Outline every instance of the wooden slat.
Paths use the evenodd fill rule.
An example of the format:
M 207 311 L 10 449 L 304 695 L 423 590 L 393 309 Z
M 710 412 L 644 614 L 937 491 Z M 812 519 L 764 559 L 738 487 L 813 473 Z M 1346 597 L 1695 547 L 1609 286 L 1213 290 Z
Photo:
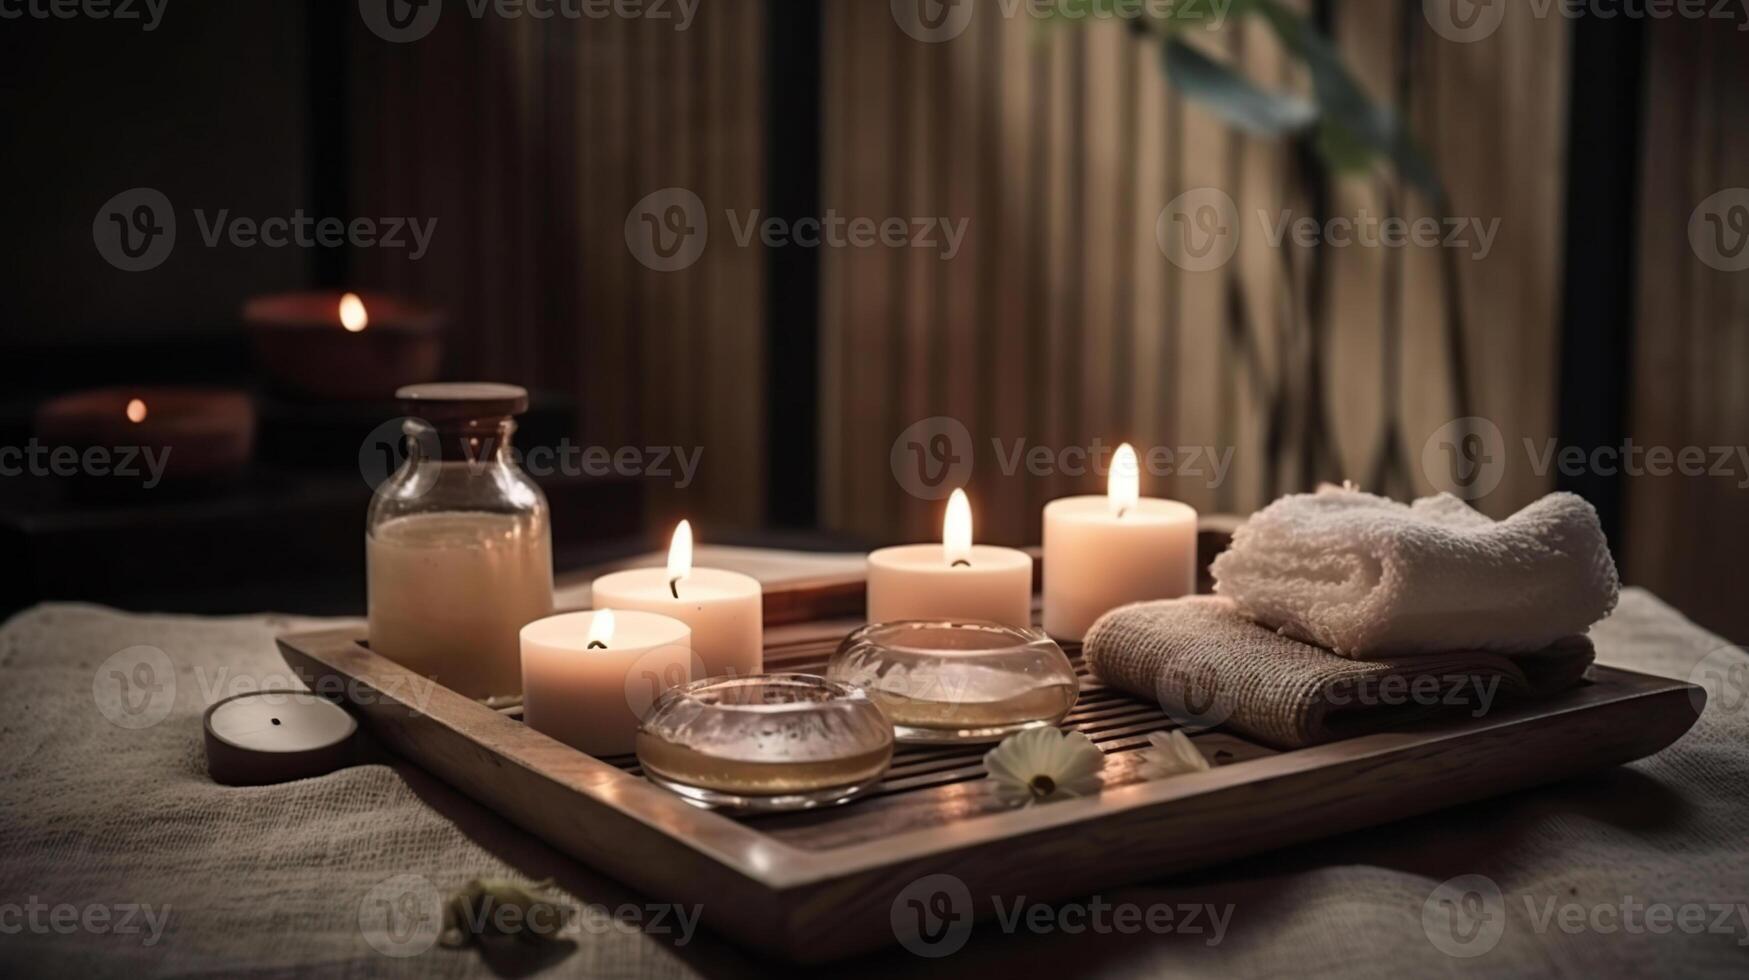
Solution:
M 1032 121 L 1041 83 L 1036 66 L 1039 44 L 1027 32 L 1012 30 L 996 4 L 979 4 L 978 8 L 987 45 L 986 70 L 994 90 L 988 97 L 995 110 L 988 114 L 990 154 L 979 178 L 986 191 L 968 234 L 979 238 L 992 267 L 986 273 L 989 292 L 984 299 L 985 342 L 988 346 L 988 405 L 977 437 L 1010 441 L 1028 435 L 1028 405 L 1038 394 L 1032 383 L 1033 342 L 1042 313 L 1031 297 L 1040 292 L 1037 259 L 1041 253 L 1040 202 L 1034 188 L 1043 171 L 1033 151 L 1037 128 Z M 989 491 L 983 518 L 995 540 L 1031 541 L 1030 527 L 1039 519 L 1029 500 L 1030 479 L 1023 470 L 1010 475 L 1000 473 L 985 443 L 979 443 L 976 480 Z
M 847 336 L 852 322 L 850 267 L 838 256 L 824 253 L 819 259 L 820 291 L 818 330 L 820 349 L 820 429 L 819 514 L 822 525 L 841 528 L 856 526 L 851 499 L 855 482 L 850 451 L 851 400 L 837 393 L 849 391 L 856 374 L 849 365 L 852 346 Z M 850 51 L 854 35 L 849 11 L 843 3 L 826 3 L 821 13 L 821 158 L 820 191 L 822 208 L 843 208 L 851 199 L 850 142 L 860 117 L 852 113 L 853 72 Z
M 1270 246 L 1257 215 L 1275 215 L 1303 207 L 1303 196 L 1295 185 L 1290 148 L 1281 140 L 1245 136 L 1235 146 L 1238 187 L 1234 195 L 1240 214 L 1242 232 L 1234 262 L 1234 285 L 1241 305 L 1222 324 L 1231 341 L 1224 347 L 1227 371 L 1221 402 L 1221 437 L 1214 451 L 1231 454 L 1226 480 L 1213 490 L 1215 503 L 1222 510 L 1241 514 L 1280 490 L 1271 477 L 1281 462 L 1271 458 L 1263 434 L 1269 421 L 1267 393 L 1273 391 L 1293 353 L 1283 341 L 1300 300 L 1294 283 L 1285 275 L 1282 251 Z M 1303 92 L 1308 86 L 1298 78 L 1273 31 L 1258 20 L 1247 20 L 1241 30 L 1236 60 L 1260 83 L 1282 90 Z
M 1134 95 L 1133 114 L 1126 124 L 1132 128 L 1133 164 L 1129 242 L 1128 271 L 1125 281 L 1131 284 L 1127 305 L 1130 317 L 1129 348 L 1115 352 L 1129 368 L 1127 404 L 1117 405 L 1123 429 L 1112 437 L 1127 437 L 1145 454 L 1149 447 L 1165 445 L 1171 385 L 1162 384 L 1169 322 L 1168 305 L 1172 300 L 1168 290 L 1169 264 L 1156 239 L 1156 220 L 1169 199 L 1165 170 L 1169 143 L 1178 137 L 1168 129 L 1168 91 L 1157 45 L 1151 39 L 1131 38 Z M 1163 484 L 1144 474 L 1142 486 L 1149 495 L 1163 492 Z
M 946 330 L 940 302 L 946 286 L 941 259 L 926 249 L 882 246 L 892 259 L 901 296 L 898 321 L 894 325 L 901 350 L 891 395 L 896 412 L 857 449 L 874 460 L 882 457 L 904 425 L 939 414 L 948 350 L 943 340 Z M 901 106 L 898 149 L 891 172 L 899 179 L 889 206 L 868 216 L 876 221 L 941 213 L 944 168 L 937 116 L 947 111 L 944 45 L 919 42 L 904 36 L 896 47 L 896 63 L 910 83 L 900 88 Z M 926 540 L 940 533 L 930 528 L 939 523 L 939 505 L 901 492 L 890 479 L 881 480 L 882 496 L 897 513 L 895 525 L 901 540 Z
M 1336 431 L 1341 475 L 1379 493 L 1389 489 L 1367 485 L 1384 418 L 1399 407 L 1389 404 L 1379 382 L 1387 366 L 1383 356 L 1387 315 L 1401 317 L 1401 308 L 1386 312 L 1386 277 L 1401 274 L 1402 249 L 1352 246 L 1323 251 L 1329 274 L 1325 308 L 1331 369 L 1330 418 Z M 1389 102 L 1394 96 L 1394 70 L 1399 51 L 1397 24 L 1399 15 L 1421 16 L 1395 0 L 1357 0 L 1339 11 L 1336 39 L 1352 71 L 1374 101 Z M 1339 177 L 1332 182 L 1328 218 L 1383 220 L 1401 200 L 1391 175 L 1369 173 Z M 1311 261 L 1310 251 L 1297 250 L 1301 261 Z
M 1096 436 L 1108 446 L 1118 434 L 1113 402 L 1118 334 L 1118 292 L 1128 282 L 1119 261 L 1120 206 L 1129 195 L 1125 180 L 1135 160 L 1125 159 L 1123 131 L 1128 122 L 1122 111 L 1126 82 L 1123 53 L 1128 41 L 1123 25 L 1105 19 L 1081 30 L 1082 78 L 1078 111 L 1081 134 L 1078 147 L 1083 156 L 1079 194 L 1082 244 L 1077 259 L 1081 267 L 1080 305 L 1075 327 L 1077 355 L 1064 363 L 1065 370 L 1079 372 L 1078 428 L 1064 436 L 1076 445 L 1085 446 Z M 1066 492 L 1099 493 L 1104 482 L 1092 474 L 1065 479 Z M 1125 214 L 1120 226 L 1126 230 L 1130 225 Z
M 833 526 L 881 540 L 932 537 L 939 509 L 909 499 L 887 472 L 885 455 L 897 430 L 928 410 L 963 415 L 977 442 L 979 535 L 989 540 L 1036 541 L 1041 503 L 1098 482 L 1062 476 L 998 480 L 988 438 L 1060 449 L 1125 436 L 1147 445 L 1207 445 L 1236 454 L 1226 484 L 1215 489 L 1206 475 L 1180 477 L 1149 488 L 1204 508 L 1249 512 L 1275 494 L 1303 488 L 1298 457 L 1269 459 L 1264 435 L 1270 391 L 1305 392 L 1306 320 L 1321 312 L 1330 330 L 1322 389 L 1338 458 L 1313 476 L 1369 479 L 1391 413 L 1403 416 L 1397 447 L 1417 488 L 1427 490 L 1419 453 L 1428 435 L 1454 417 L 1458 399 L 1449 379 L 1443 249 L 1327 249 L 1325 280 L 1291 280 L 1281 250 L 1268 246 L 1257 214 L 1311 216 L 1285 142 L 1246 137 L 1176 95 L 1161 77 L 1156 41 L 1123 36 L 1108 23 L 1047 24 L 980 5 L 974 25 L 952 41 L 928 45 L 902 35 L 877 3 L 855 12 L 830 4 L 828 19 L 866 29 L 828 36 L 854 70 L 825 92 L 824 115 L 848 137 L 885 135 L 829 154 L 826 181 L 844 194 L 882 195 L 898 180 L 905 200 L 961 201 L 968 163 L 997 148 L 972 201 L 972 246 L 991 254 L 972 270 L 928 268 L 915 257 L 832 257 L 823 310 L 899 302 L 857 317 L 857 350 L 837 354 L 827 416 L 863 416 L 866 425 L 827 436 L 833 467 L 822 506 Z M 1436 37 L 1414 10 L 1382 0 L 1337 7 L 1337 38 L 1373 96 L 1395 100 L 1398 56 L 1412 36 L 1407 114 L 1452 191 L 1457 216 L 1501 221 L 1491 255 L 1458 262 L 1475 394 L 1470 410 L 1497 420 L 1513 449 L 1551 429 L 1560 221 L 1566 24 L 1517 8 L 1489 41 L 1458 45 Z M 1223 270 L 1187 273 L 1163 261 L 1152 228 L 1165 201 L 1198 186 L 1224 189 L 1241 212 L 1239 255 Z M 1265 84 L 1304 87 L 1303 72 L 1254 18 L 1195 40 Z M 1432 204 L 1388 175 L 1335 182 L 1328 217 L 1381 217 L 1388 200 L 1404 218 L 1428 215 Z M 1386 271 L 1398 279 L 1402 391 L 1388 407 L 1382 380 Z M 1550 485 L 1520 464 L 1482 505 L 1495 514 L 1517 509 Z M 1291 441 L 1305 437 L 1314 413 L 1296 404 L 1284 415 Z M 1250 333 L 1245 349 L 1233 341 L 1233 309 L 1245 309 Z M 1329 299 L 1319 312 L 1303 307 L 1315 284 Z M 882 352 L 896 352 L 904 370 L 888 370 Z M 988 296 L 969 286 L 988 275 Z M 969 365 L 965 338 L 979 338 Z M 1311 256 L 1294 255 L 1302 277 Z
M 1420 117 L 1429 149 L 1449 190 L 1456 216 L 1500 221 L 1498 237 L 1486 260 L 1458 262 L 1468 313 L 1476 414 L 1489 418 L 1502 429 L 1511 462 L 1499 489 L 1476 503 L 1488 512 L 1501 517 L 1551 489 L 1553 473 L 1537 474 L 1524 458 L 1523 439 L 1539 444 L 1556 435 L 1554 385 L 1559 337 L 1563 206 L 1559 180 L 1564 167 L 1570 25 L 1565 18 L 1538 17 L 1530 5 L 1507 4 L 1505 21 L 1487 41 L 1463 44 L 1427 37 L 1429 103 Z M 1413 451 L 1452 415 L 1450 403 L 1439 399 L 1437 388 L 1410 383 L 1407 431 Z M 1407 378 L 1438 377 L 1446 361 L 1435 334 L 1411 334 Z
M 1702 261 L 1689 239 L 1689 224 L 1699 205 L 1723 190 L 1749 185 L 1749 105 L 1741 96 L 1749 79 L 1748 36 L 1702 21 L 1678 18 L 1649 25 L 1647 124 L 1639 217 L 1640 246 L 1634 382 L 1629 436 L 1640 446 L 1749 447 L 1749 390 L 1741 381 L 1749 370 L 1749 272 L 1721 269 Z M 1739 644 L 1749 642 L 1749 608 L 1742 602 L 1740 583 L 1749 577 L 1749 507 L 1744 506 L 1745 463 L 1737 458 L 1726 475 L 1638 477 L 1627 480 L 1625 577 L 1676 601 L 1684 612 Z
M 610 448 L 662 444 L 707 447 L 696 485 L 684 494 L 662 479 L 643 481 L 659 519 L 682 510 L 697 520 L 752 524 L 763 508 L 763 253 L 731 247 L 721 210 L 758 208 L 762 199 L 763 37 L 759 4 L 705 5 L 687 32 L 652 18 L 447 18 L 419 44 L 389 45 L 354 25 L 356 214 L 438 220 L 429 253 L 417 263 L 393 249 L 360 249 L 354 273 L 361 284 L 402 291 L 444 308 L 451 319 L 445 372 L 452 377 L 486 377 L 571 392 L 579 408 L 573 438 Z M 713 240 L 706 258 L 682 273 L 654 273 L 632 259 L 622 231 L 627 212 L 646 193 L 671 185 L 690 186 L 712 207 Z
M 988 340 L 983 325 L 990 313 L 981 296 L 983 254 L 996 246 L 988 224 L 995 215 L 979 209 L 992 158 L 985 153 L 986 134 L 996 110 L 981 74 L 987 50 L 985 20 L 974 11 L 974 20 L 961 35 L 948 44 L 921 45 L 933 56 L 936 86 L 931 96 L 930 123 L 940 175 L 933 208 L 915 214 L 954 222 L 965 221 L 965 236 L 952 260 L 944 258 L 945 232 L 936 228 L 937 247 L 919 249 L 936 274 L 935 323 L 928 374 L 931 390 L 931 413 L 960 419 L 979 440 L 986 434 L 982 408 L 988 401 L 989 374 L 983 369 L 994 351 L 979 344 Z M 917 538 L 929 539 L 931 527 L 939 533 L 940 510 L 935 505 L 923 508 Z M 976 478 L 974 489 L 984 513 L 992 513 L 993 481 Z M 1025 544 L 1024 540 L 986 535 L 992 543 Z
M 1222 446 L 1232 440 L 1224 438 L 1219 388 L 1230 372 L 1225 336 L 1227 293 L 1234 270 L 1231 263 L 1221 268 L 1195 271 L 1181 270 L 1177 276 L 1179 316 L 1177 376 L 1172 382 L 1176 390 L 1177 417 L 1170 443 L 1181 446 Z M 1210 187 L 1230 196 L 1235 190 L 1230 155 L 1234 145 L 1225 124 L 1194 103 L 1181 105 L 1182 135 L 1177 148 L 1178 183 L 1168 191 L 1173 196 Z M 1177 473 L 1170 484 L 1170 495 L 1204 511 L 1213 509 L 1216 498 L 1206 479 Z M 1208 45 L 1218 57 L 1230 53 L 1232 39 L 1223 33 L 1215 35 Z M 1249 230 L 1243 223 L 1233 232 L 1243 237 Z

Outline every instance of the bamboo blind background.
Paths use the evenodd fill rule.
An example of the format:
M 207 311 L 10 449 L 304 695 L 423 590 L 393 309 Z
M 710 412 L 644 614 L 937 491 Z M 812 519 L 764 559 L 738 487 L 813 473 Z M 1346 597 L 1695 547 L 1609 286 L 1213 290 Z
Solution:
M 1653 26 L 1647 73 L 1647 129 L 1642 174 L 1640 273 L 1631 436 L 1639 445 L 1749 447 L 1749 271 L 1724 272 L 1697 261 L 1689 240 L 1689 219 L 1699 204 L 1724 189 L 1749 187 L 1749 108 L 1742 96 L 1749 87 L 1749 37 L 1724 25 L 1677 18 Z M 1670 598 L 1691 616 L 1739 643 L 1749 643 L 1749 609 L 1742 600 L 1743 584 L 1749 580 L 1749 501 L 1740 482 L 1749 477 L 1739 460 L 1728 477 L 1642 476 L 1625 480 L 1628 579 Z
M 966 246 L 949 262 L 921 250 L 824 252 L 822 512 L 829 524 L 880 538 L 931 536 L 941 505 L 907 495 L 889 472 L 889 447 L 911 421 L 944 414 L 965 422 L 977 447 L 972 489 L 983 539 L 1036 542 L 1038 507 L 1058 494 L 1102 491 L 1098 477 L 1003 475 L 989 440 L 1083 447 L 1096 437 L 1111 445 L 1232 447 L 1235 462 L 1225 483 L 1180 476 L 1149 487 L 1207 509 L 1247 511 L 1300 484 L 1298 466 L 1263 440 L 1268 393 L 1298 384 L 1290 371 L 1311 305 L 1325 304 L 1323 388 L 1335 453 L 1315 478 L 1368 480 L 1392 417 L 1414 491 L 1429 489 L 1419 463 L 1425 438 L 1454 417 L 1437 250 L 1330 249 L 1318 283 L 1307 283 L 1312 257 L 1268 246 L 1257 212 L 1310 214 L 1286 144 L 1244 137 L 1178 97 L 1162 78 L 1157 46 L 1110 23 L 1068 29 L 1001 17 L 1000 4 L 978 4 L 973 24 L 954 41 L 922 44 L 897 29 L 885 4 L 830 2 L 825 16 L 825 206 L 852 215 L 970 217 Z M 1458 262 L 1472 374 L 1472 411 L 1499 424 L 1510 448 L 1554 435 L 1566 52 L 1565 23 L 1515 8 L 1490 44 L 1456 45 L 1433 38 L 1416 6 L 1387 0 L 1341 3 L 1336 37 L 1374 96 L 1392 100 L 1400 38 L 1416 44 L 1406 88 L 1414 128 L 1447 181 L 1456 215 L 1501 220 L 1498 239 L 1486 260 Z M 1218 272 L 1187 272 L 1170 263 L 1155 243 L 1155 217 L 1177 194 L 1213 185 L 1236 200 L 1243 229 L 1237 257 Z M 1423 214 L 1424 204 L 1379 178 L 1344 178 L 1332 186 L 1330 215 Z M 1280 48 L 1259 24 L 1214 36 L 1257 77 L 1297 85 Z M 1519 455 L 1484 508 L 1505 514 L 1551 487 Z M 1400 319 L 1401 390 L 1382 389 L 1386 317 Z M 1313 419 L 1288 418 L 1290 432 L 1303 431 Z
M 979 2 L 972 25 L 954 41 L 929 45 L 902 33 L 884 2 L 823 0 L 821 209 L 846 216 L 968 219 L 966 241 L 951 262 L 929 250 L 821 248 L 819 501 L 823 526 L 883 542 L 937 534 L 940 504 L 910 497 L 890 470 L 892 442 L 914 420 L 948 414 L 967 425 L 977 451 L 971 487 L 982 541 L 1036 542 L 1039 506 L 1056 495 L 1101 490 L 1098 477 L 1003 475 L 991 439 L 1060 448 L 1091 442 L 1233 448 L 1233 470 L 1218 488 L 1201 478 L 1147 479 L 1147 489 L 1210 510 L 1245 512 L 1314 478 L 1372 482 L 1393 418 L 1406 486 L 1372 486 L 1399 496 L 1431 490 L 1420 463 L 1424 441 L 1458 411 L 1446 334 L 1450 303 L 1436 250 L 1270 248 L 1257 213 L 1311 215 L 1316 201 L 1290 144 L 1240 135 L 1172 92 L 1153 45 L 1110 24 L 1048 28 Z M 649 480 L 652 516 L 756 527 L 765 497 L 767 385 L 763 249 L 735 247 L 722 213 L 763 207 L 765 110 L 764 4 L 703 3 L 689 32 L 645 20 L 444 20 L 426 41 L 398 46 L 363 37 L 355 47 L 357 214 L 439 216 L 431 256 L 410 264 L 378 249 L 361 252 L 361 280 L 428 297 L 453 311 L 452 373 L 508 378 L 577 394 L 581 438 L 596 444 L 703 446 L 699 483 L 683 491 Z M 1556 437 L 1569 23 L 1515 4 L 1487 42 L 1459 45 L 1433 36 L 1413 2 L 1349 0 L 1336 6 L 1335 39 L 1375 99 L 1401 103 L 1450 192 L 1452 215 L 1501 223 L 1489 257 L 1456 261 L 1472 411 L 1503 430 L 1509 465 L 1499 488 L 1479 503 L 1498 517 L 1553 488 L 1553 474 L 1533 472 L 1524 447 Z M 1670 445 L 1748 444 L 1749 280 L 1695 263 L 1685 235 L 1693 205 L 1718 189 L 1749 184 L 1743 37 L 1714 23 L 1676 20 L 1651 24 L 1633 439 Z M 1727 586 L 1742 579 L 1748 514 L 1734 480 L 1628 480 L 1625 577 L 1669 596 L 1718 630 L 1749 636 L 1749 618 Z M 675 185 L 693 188 L 711 210 L 711 243 L 696 266 L 663 275 L 636 263 L 622 237 L 626 213 L 649 192 Z M 1179 193 L 1212 185 L 1236 200 L 1243 229 L 1238 255 L 1218 272 L 1182 271 L 1155 245 L 1156 216 Z M 1427 214 L 1427 202 L 1384 178 L 1346 177 L 1326 184 L 1326 215 Z M 1253 24 L 1215 37 L 1259 79 L 1303 86 L 1267 31 Z M 1325 462 L 1266 443 L 1268 411 L 1280 398 L 1289 448 L 1322 427 L 1334 443 Z M 1317 393 L 1306 391 L 1307 323 L 1319 323 Z
M 429 256 L 414 264 L 373 249 L 361 252 L 364 279 L 442 303 L 452 314 L 450 373 L 518 381 L 578 396 L 580 440 L 591 445 L 703 448 L 697 481 L 681 491 L 670 480 L 646 479 L 652 521 L 667 524 L 678 517 L 745 526 L 760 522 L 764 498 L 764 279 L 759 248 L 734 248 L 722 212 L 758 209 L 764 194 L 764 14 L 759 3 L 703 3 L 688 31 L 649 19 L 469 19 L 453 4 L 428 37 L 412 44 L 386 45 L 360 30 L 355 49 L 357 207 L 361 213 L 439 217 Z M 627 214 L 645 195 L 674 185 L 691 188 L 712 212 L 711 243 L 697 263 L 678 273 L 656 273 L 633 258 L 623 232 Z

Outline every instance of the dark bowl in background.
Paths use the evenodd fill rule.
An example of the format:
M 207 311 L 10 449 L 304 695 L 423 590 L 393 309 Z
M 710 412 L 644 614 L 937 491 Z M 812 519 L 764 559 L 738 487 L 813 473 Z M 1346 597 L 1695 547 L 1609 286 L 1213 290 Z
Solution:
M 339 309 L 346 290 L 281 293 L 250 298 L 241 311 L 250 336 L 257 370 L 278 393 L 309 400 L 389 401 L 400 386 L 438 380 L 442 360 L 444 316 L 441 312 L 385 293 L 357 291 L 368 315 L 368 324 L 359 332 L 350 332 L 341 326 Z
M 162 461 L 161 483 L 168 485 L 226 482 L 242 473 L 252 461 L 257 417 L 252 398 L 243 391 L 219 388 L 140 386 L 79 391 L 53 398 L 39 406 L 34 417 L 34 431 L 47 452 L 70 448 L 78 454 L 77 474 L 67 478 L 80 489 L 143 487 L 147 480 L 145 452 Z M 144 408 L 144 417 L 137 422 L 129 417 L 130 406 L 138 400 Z M 117 471 L 124 468 L 143 471 L 139 477 Z M 102 460 L 95 468 L 89 462 Z

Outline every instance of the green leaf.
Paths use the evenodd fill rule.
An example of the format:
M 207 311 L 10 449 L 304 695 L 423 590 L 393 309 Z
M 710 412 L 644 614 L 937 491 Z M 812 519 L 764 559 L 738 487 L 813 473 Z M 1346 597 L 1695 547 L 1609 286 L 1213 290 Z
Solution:
M 1375 156 L 1387 159 L 1400 176 L 1437 200 L 1443 196 L 1438 176 L 1394 113 L 1387 108 L 1375 106 L 1343 63 L 1339 52 L 1297 13 L 1282 7 L 1278 0 L 1253 0 L 1255 7 L 1271 25 L 1285 46 L 1307 64 L 1322 117 L 1319 145 L 1337 170 L 1350 170 L 1368 167 Z
M 1212 59 L 1195 47 L 1178 38 L 1171 38 L 1163 46 L 1166 76 L 1183 94 L 1202 103 L 1218 116 L 1252 134 L 1270 136 L 1301 130 L 1312 124 L 1318 117 L 1316 106 L 1292 94 L 1264 91 L 1230 66 Z
M 1335 173 L 1354 173 L 1370 171 L 1377 156 L 1373 149 L 1357 139 L 1348 128 L 1326 122 L 1319 127 L 1315 143 L 1317 150 Z

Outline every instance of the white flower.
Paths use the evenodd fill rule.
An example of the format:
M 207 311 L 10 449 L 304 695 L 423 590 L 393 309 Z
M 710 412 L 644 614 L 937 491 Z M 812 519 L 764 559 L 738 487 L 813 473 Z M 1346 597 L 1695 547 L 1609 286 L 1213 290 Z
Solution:
M 1029 804 L 1036 801 L 1087 795 L 1098 791 L 1101 784 L 1100 772 L 1105 762 L 1105 754 L 1082 733 L 1069 733 L 1053 728 L 1038 728 L 1011 735 L 984 756 L 984 764 L 991 778 L 995 781 L 998 798 L 1008 804 Z
M 1156 732 L 1149 734 L 1150 747 L 1141 751 L 1143 763 L 1143 774 L 1149 778 L 1161 778 L 1188 773 L 1211 770 L 1212 766 L 1183 731 L 1176 729 L 1168 733 Z

